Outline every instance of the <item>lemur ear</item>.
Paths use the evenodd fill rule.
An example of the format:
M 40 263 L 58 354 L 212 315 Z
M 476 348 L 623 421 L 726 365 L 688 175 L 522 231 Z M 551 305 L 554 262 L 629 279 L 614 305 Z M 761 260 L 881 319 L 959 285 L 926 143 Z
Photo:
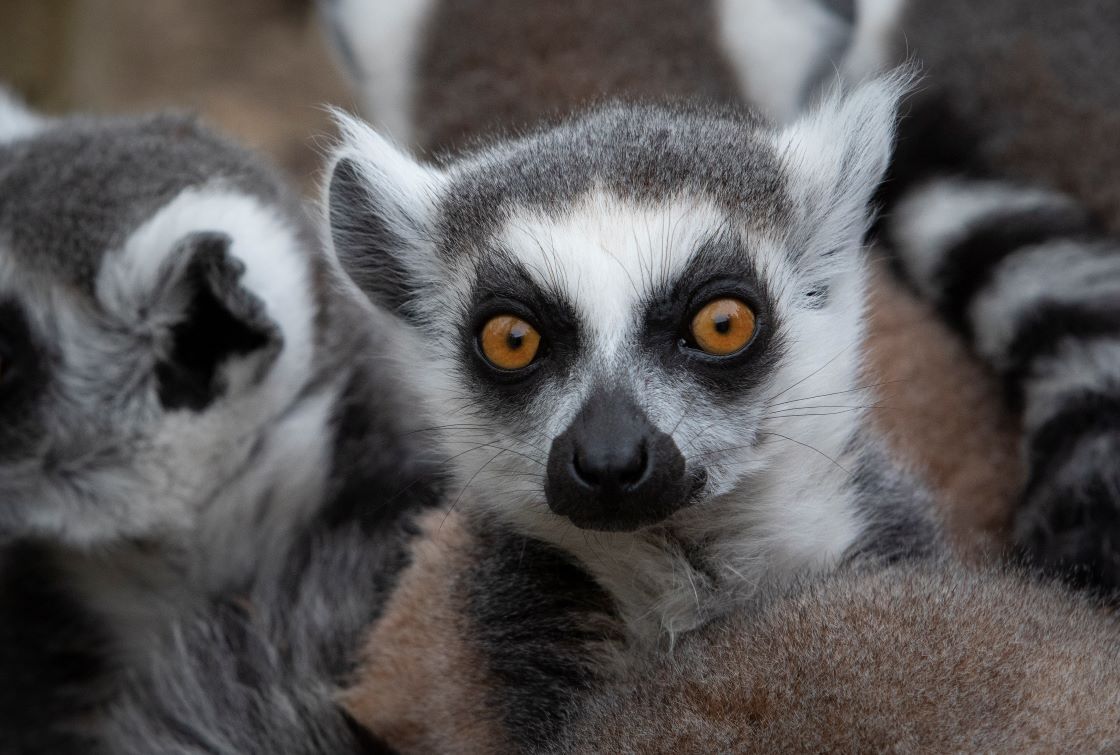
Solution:
M 336 152 L 327 189 L 327 202 L 331 235 L 336 254 L 343 268 L 370 299 L 397 312 L 407 314 L 407 303 L 415 298 L 420 289 L 436 280 L 438 271 L 429 233 L 436 196 L 444 178 L 439 171 L 419 163 L 362 123 L 349 117 L 339 116 L 344 143 Z
M 283 345 L 279 326 L 267 315 L 262 301 L 240 283 L 246 267 L 230 253 L 231 238 L 223 233 L 199 232 L 190 234 L 180 241 L 172 257 L 173 265 L 161 287 L 159 306 L 169 325 L 158 334 L 156 374 L 158 397 L 165 408 L 200 411 L 228 390 L 229 375 L 220 368 L 234 357 L 252 357 L 248 379 L 251 383 L 260 379 Z
M 845 251 L 858 249 L 869 226 L 873 210 L 869 204 L 888 166 L 893 146 L 899 100 L 910 86 L 915 75 L 905 67 L 889 75 L 870 80 L 847 93 L 835 92 L 826 97 L 809 113 L 775 135 L 776 148 L 789 180 L 789 190 L 798 215 L 793 224 L 796 246 L 807 255 L 816 255 L 821 264 Z

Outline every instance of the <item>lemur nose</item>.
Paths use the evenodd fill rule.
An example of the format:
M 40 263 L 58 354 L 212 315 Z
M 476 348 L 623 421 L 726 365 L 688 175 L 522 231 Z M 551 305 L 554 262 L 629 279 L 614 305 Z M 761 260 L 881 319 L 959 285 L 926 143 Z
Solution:
M 692 500 L 692 487 L 686 479 L 684 460 L 672 438 L 655 427 L 631 396 L 616 388 L 606 387 L 595 390 L 567 429 L 553 441 L 548 460 L 545 490 L 547 502 L 552 511 L 566 517 L 576 526 L 587 529 L 620 531 L 631 530 L 660 521 Z
M 646 438 L 642 438 L 635 442 L 617 442 L 613 439 L 601 437 L 575 447 L 572 460 L 573 475 L 590 488 L 597 488 L 607 491 L 613 490 L 624 491 L 635 487 L 649 471 L 649 457 Z

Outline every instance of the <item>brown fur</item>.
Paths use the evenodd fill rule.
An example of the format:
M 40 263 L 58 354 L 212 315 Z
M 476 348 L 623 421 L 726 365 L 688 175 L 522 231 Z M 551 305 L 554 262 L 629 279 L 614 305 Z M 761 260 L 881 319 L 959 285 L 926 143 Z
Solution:
M 728 621 L 687 636 L 671 655 L 654 659 L 636 678 L 624 680 L 597 702 L 593 714 L 572 729 L 560 752 L 836 752 L 1114 751 L 1120 744 L 1120 625 L 1077 598 L 1006 575 L 905 567 L 867 574 L 843 573 L 824 579 L 793 596 L 777 601 L 759 616 Z
M 467 750 L 478 753 L 509 751 L 495 712 L 486 704 L 495 683 L 487 677 L 485 666 L 472 643 L 459 577 L 474 557 L 472 537 L 461 516 L 437 511 L 427 515 L 421 524 L 422 534 L 417 538 L 411 564 L 386 607 L 384 617 L 369 633 L 355 685 L 344 693 L 341 700 L 355 720 L 372 730 L 399 752 L 451 752 Z
M 728 102 L 740 98 L 734 75 L 715 46 L 716 22 L 711 0 L 548 0 L 539 3 L 520 0 L 441 0 L 428 23 L 428 33 L 420 61 L 419 86 L 415 106 L 418 144 L 431 151 L 463 146 L 468 140 L 505 130 L 530 127 L 539 120 L 605 97 L 633 99 L 697 98 Z
M 938 493 L 948 533 L 963 555 L 981 559 L 999 553 L 1006 544 L 1011 506 L 1023 479 L 1016 424 L 1004 407 L 996 379 L 970 355 L 961 341 L 929 308 L 906 291 L 889 272 L 879 266 L 874 275 L 869 304 L 868 366 L 869 382 L 882 382 L 872 420 L 900 455 L 924 475 Z

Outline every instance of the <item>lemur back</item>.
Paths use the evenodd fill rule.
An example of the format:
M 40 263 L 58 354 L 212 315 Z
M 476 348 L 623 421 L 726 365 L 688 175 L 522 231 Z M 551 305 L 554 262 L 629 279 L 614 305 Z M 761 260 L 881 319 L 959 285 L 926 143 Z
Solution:
M 299 201 L 260 160 L 210 133 L 191 118 L 173 115 L 119 120 L 38 118 L 7 96 L 0 97 L 0 384 L 0 406 L 5 415 L 0 451 L 0 538 L 5 543 L 0 600 L 4 677 L 25 682 L 6 686 L 0 701 L 5 743 L 25 752 L 64 750 L 93 730 L 96 716 L 130 674 L 142 672 L 177 623 L 251 587 L 259 575 L 296 567 L 302 550 L 338 529 L 358 526 L 379 550 L 385 586 L 405 559 L 399 531 L 403 512 L 437 501 L 438 475 L 412 433 L 418 413 L 399 409 L 411 396 L 392 369 L 392 332 L 349 286 L 319 245 L 318 233 Z M 376 613 L 377 601 L 370 599 L 365 619 Z
M 841 752 L 1110 751 L 1120 746 L 1120 688 L 1120 624 L 1094 604 L 1046 585 L 1032 584 L 1018 574 L 967 571 L 943 563 L 934 568 L 909 564 L 874 570 L 844 570 L 804 584 L 757 612 L 716 623 L 684 638 L 672 653 L 653 657 L 589 704 L 587 716 L 571 727 L 551 753 L 637 753 L 831 751 Z

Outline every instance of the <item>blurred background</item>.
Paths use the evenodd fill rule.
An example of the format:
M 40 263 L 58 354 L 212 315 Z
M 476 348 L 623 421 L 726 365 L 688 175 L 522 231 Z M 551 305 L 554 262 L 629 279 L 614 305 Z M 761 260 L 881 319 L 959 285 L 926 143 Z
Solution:
M 0 78 L 33 106 L 49 113 L 127 113 L 173 108 L 197 112 L 210 123 L 244 143 L 266 153 L 309 192 L 315 186 L 323 136 L 331 133 L 331 122 L 323 107 L 326 103 L 357 109 L 332 61 L 311 0 L 0 0 Z

